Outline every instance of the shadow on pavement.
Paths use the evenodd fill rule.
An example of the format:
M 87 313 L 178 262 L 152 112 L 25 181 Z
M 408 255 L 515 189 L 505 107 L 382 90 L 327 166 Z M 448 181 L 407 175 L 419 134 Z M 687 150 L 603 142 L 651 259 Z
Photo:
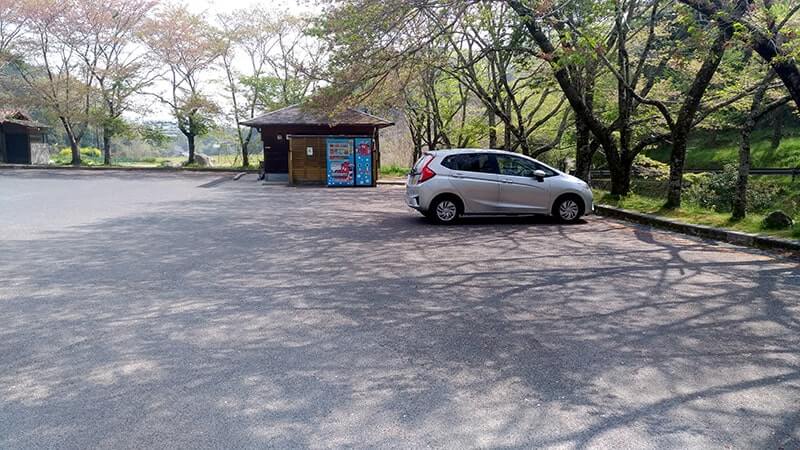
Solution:
M 800 272 L 794 263 L 728 246 L 717 246 L 594 217 L 568 227 L 544 218 L 468 219 L 462 226 L 434 227 L 402 206 L 402 191 L 392 188 L 331 191 L 225 183 L 223 194 L 198 202 L 171 202 L 124 217 L 63 229 L 37 241 L 0 240 L 0 321 L 0 447 L 48 446 L 85 447 L 205 446 L 336 447 L 442 446 L 523 447 L 800 447 L 797 401 L 800 396 Z

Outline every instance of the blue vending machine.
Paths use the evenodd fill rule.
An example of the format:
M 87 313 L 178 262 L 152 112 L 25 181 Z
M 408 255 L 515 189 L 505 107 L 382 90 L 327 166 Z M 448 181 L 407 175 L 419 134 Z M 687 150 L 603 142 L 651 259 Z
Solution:
M 372 157 L 373 143 L 371 138 L 357 138 L 354 140 L 355 152 L 355 161 L 356 171 L 355 186 L 373 186 L 373 174 Z
M 327 186 L 354 186 L 355 182 L 355 162 L 353 144 L 353 139 L 341 139 L 329 138 L 326 143 L 327 147 L 326 155 L 327 161 Z

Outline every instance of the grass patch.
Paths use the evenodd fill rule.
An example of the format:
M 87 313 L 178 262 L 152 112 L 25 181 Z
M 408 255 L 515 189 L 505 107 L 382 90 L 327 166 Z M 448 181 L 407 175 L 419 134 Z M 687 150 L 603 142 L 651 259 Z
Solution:
M 137 158 L 115 157 L 112 153 L 112 166 L 123 167 L 131 167 L 152 168 L 163 167 L 167 165 L 175 165 L 184 167 L 188 157 L 181 156 L 177 157 L 149 157 Z M 245 169 L 254 169 L 258 168 L 260 163 L 263 159 L 263 153 L 251 153 L 249 160 L 250 165 L 247 167 L 242 166 L 240 155 L 211 155 L 212 167 L 220 168 Z M 98 166 L 103 165 L 103 160 L 102 156 L 87 155 L 81 155 L 81 166 Z M 71 160 L 71 156 L 56 155 L 52 160 L 55 165 L 69 165 Z M 187 166 L 193 168 L 199 166 L 195 165 Z
M 389 165 L 387 166 L 381 166 L 380 171 L 380 175 L 387 177 L 405 177 L 410 170 L 409 168 L 395 165 Z
M 216 155 L 210 156 L 214 167 L 229 167 L 238 168 L 242 167 L 242 159 L 240 154 L 235 155 L 231 154 L 226 155 Z M 258 168 L 261 161 L 263 161 L 263 152 L 255 151 L 248 154 L 248 160 L 250 168 Z M 181 158 L 181 162 L 185 162 L 185 158 Z
M 784 230 L 767 230 L 762 227 L 762 222 L 766 214 L 749 213 L 745 219 L 738 221 L 732 220 L 730 213 L 718 212 L 706 209 L 690 204 L 686 204 L 678 209 L 663 209 L 665 200 L 661 198 L 649 197 L 633 194 L 623 197 L 612 196 L 608 192 L 596 190 L 594 193 L 597 203 L 678 220 L 692 224 L 708 226 L 749 233 L 760 234 L 784 238 L 800 239 L 800 217 L 795 217 L 795 224 L 792 229 Z

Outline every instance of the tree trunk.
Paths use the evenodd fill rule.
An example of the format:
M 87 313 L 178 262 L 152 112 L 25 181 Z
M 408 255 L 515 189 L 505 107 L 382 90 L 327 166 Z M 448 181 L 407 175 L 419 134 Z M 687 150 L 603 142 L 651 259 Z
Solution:
M 751 163 L 751 135 L 756 125 L 759 118 L 763 115 L 761 112 L 761 106 L 769 86 L 775 75 L 771 70 L 758 87 L 754 94 L 751 107 L 746 121 L 741 130 L 741 141 L 739 151 L 739 162 L 736 189 L 732 207 L 732 218 L 736 220 L 742 219 L 746 216 L 748 180 Z
M 105 165 L 111 165 L 111 155 L 110 151 L 111 141 L 111 132 L 108 127 L 104 127 L 102 134 L 102 141 L 104 162 L 102 163 Z
M 686 95 L 684 102 L 679 112 L 678 117 L 671 131 L 673 146 L 670 161 L 670 174 L 666 204 L 665 208 L 677 208 L 681 207 L 681 201 L 685 163 L 689 134 L 694 124 L 694 120 L 705 93 L 724 55 L 726 46 L 732 35 L 732 29 L 725 27 L 720 31 Z
M 673 133 L 672 136 L 673 143 L 670 158 L 670 175 L 668 185 L 667 200 L 665 206 L 667 208 L 679 208 L 681 204 L 683 174 L 685 166 L 685 159 L 687 151 L 688 139 L 688 133 Z
M 783 125 L 785 113 L 784 107 L 777 109 L 773 115 L 773 130 L 771 138 L 771 147 L 773 150 L 777 149 L 780 145 L 782 141 L 783 135 Z
M 631 146 L 632 134 L 631 123 L 634 105 L 628 86 L 631 79 L 629 60 L 627 49 L 627 24 L 623 23 L 623 13 L 620 3 L 616 2 L 617 58 L 621 78 L 617 80 L 617 91 L 619 134 L 618 149 L 620 157 L 616 183 L 619 195 L 627 195 L 630 190 L 630 180 L 633 157 L 631 157 Z
M 76 166 L 81 166 L 81 158 L 79 145 L 75 139 L 72 137 L 69 138 L 71 151 L 72 154 L 71 165 Z
M 591 132 L 585 124 L 580 119 L 576 118 L 575 122 L 576 132 L 576 165 L 575 176 L 587 182 L 587 184 L 590 180 L 591 168 L 593 154 L 591 136 Z
M 410 166 L 412 169 L 421 155 L 422 149 L 422 142 L 421 131 L 414 131 L 420 129 L 413 125 L 411 121 L 409 121 L 409 130 L 413 146 L 411 157 Z
M 59 117 L 65 130 L 71 150 L 71 165 L 76 166 L 81 166 L 81 158 L 79 144 L 74 132 L 70 123 L 66 118 L 67 117 Z
M 576 115 L 575 119 L 576 135 L 576 165 L 575 176 L 589 183 L 591 178 L 591 172 L 593 157 L 597 147 L 593 142 L 591 130 L 586 122 Z M 595 83 L 597 67 L 595 63 L 590 62 L 583 67 L 583 77 L 577 77 L 578 82 L 578 89 L 582 94 L 583 98 L 588 110 L 593 112 Z
M 497 148 L 497 140 L 496 119 L 496 115 L 491 108 L 487 108 L 487 118 L 489 130 L 488 129 L 489 148 L 493 149 Z
M 489 148 L 494 149 L 498 149 L 497 121 L 497 117 L 493 106 L 498 104 L 498 98 L 496 92 L 491 95 L 492 107 L 487 107 L 487 115 L 489 130 Z M 495 66 L 491 60 L 487 66 L 489 74 L 489 81 L 491 86 L 497 86 L 497 79 L 495 70 Z
M 250 163 L 249 162 L 249 158 L 248 145 L 246 144 L 244 145 L 243 145 L 241 150 L 242 158 L 242 164 L 244 168 L 245 168 L 249 167 Z
M 736 220 L 742 219 L 746 216 L 747 200 L 747 193 L 751 154 L 750 149 L 750 139 L 753 127 L 755 123 L 752 119 L 748 119 L 747 123 L 743 127 L 741 131 L 741 141 L 739 151 L 739 160 L 736 190 L 732 208 L 732 218 Z
M 616 150 L 616 148 L 611 152 L 606 151 L 606 158 L 609 168 L 611 180 L 611 189 L 610 193 L 615 196 L 624 196 L 628 194 L 630 189 L 630 165 L 626 165 L 620 154 Z
M 505 124 L 504 129 L 504 142 L 503 149 L 507 151 L 513 151 L 511 127 L 509 124 Z M 511 100 L 509 97 L 506 101 L 505 109 L 505 113 L 507 117 L 511 117 Z
M 426 107 L 426 119 L 425 117 L 426 124 L 425 131 L 427 138 L 426 138 L 428 149 L 432 151 L 436 149 L 436 143 L 434 142 L 434 138 L 432 134 L 432 126 L 433 128 L 431 117 L 432 115 L 429 103 L 426 99 L 427 106 Z
M 613 163 L 609 162 L 609 167 L 611 174 L 611 195 L 618 196 L 626 196 L 630 191 L 631 174 L 632 162 L 629 163 L 621 160 L 618 160 Z
M 189 154 L 187 163 L 190 164 L 194 164 L 195 162 L 195 135 L 192 133 L 190 133 L 186 135 L 188 143 L 188 150 Z

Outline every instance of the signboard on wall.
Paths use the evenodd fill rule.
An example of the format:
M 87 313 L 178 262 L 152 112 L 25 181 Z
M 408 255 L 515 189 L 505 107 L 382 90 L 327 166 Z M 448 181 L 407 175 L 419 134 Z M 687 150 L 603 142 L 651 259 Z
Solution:
M 354 140 L 355 150 L 355 163 L 356 167 L 355 182 L 356 186 L 370 186 L 373 184 L 372 163 L 372 139 L 368 138 L 358 138 Z
M 327 182 L 328 186 L 353 186 L 355 181 L 355 163 L 353 143 L 353 139 L 327 139 L 327 149 L 326 153 L 327 161 Z

